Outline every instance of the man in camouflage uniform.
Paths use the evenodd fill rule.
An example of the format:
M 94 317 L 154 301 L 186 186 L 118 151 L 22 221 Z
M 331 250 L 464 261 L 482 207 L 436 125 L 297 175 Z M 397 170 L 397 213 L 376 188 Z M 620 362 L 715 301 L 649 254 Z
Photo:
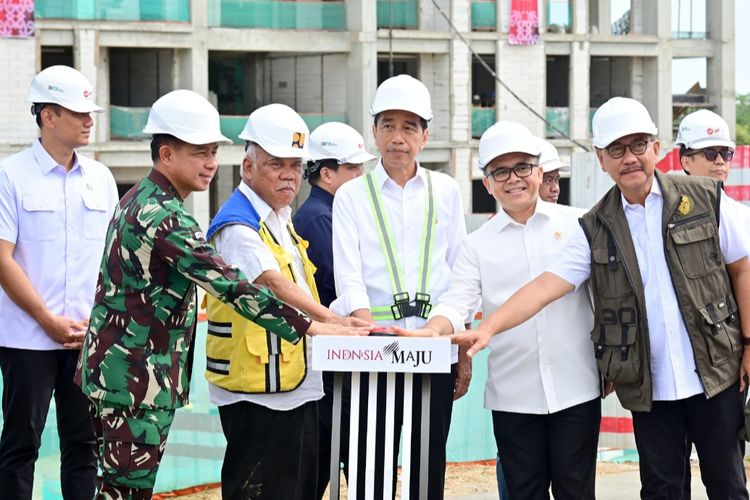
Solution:
M 252 285 L 238 269 L 228 266 L 205 240 L 196 221 L 183 207 L 183 199 L 192 192 L 206 190 L 217 168 L 215 157 L 219 142 L 229 142 L 219 131 L 219 114 L 205 99 L 191 91 L 179 90 L 165 95 L 154 103 L 144 132 L 153 134 L 151 147 L 154 169 L 121 199 L 107 237 L 90 325 L 82 348 L 76 380 L 93 404 L 91 412 L 98 440 L 101 469 L 98 498 L 150 498 L 175 409 L 187 404 L 196 313 L 196 283 L 211 294 L 234 306 L 240 314 L 288 340 L 295 341 L 306 332 L 313 334 L 320 330 L 320 324 L 311 321 L 303 314 Z

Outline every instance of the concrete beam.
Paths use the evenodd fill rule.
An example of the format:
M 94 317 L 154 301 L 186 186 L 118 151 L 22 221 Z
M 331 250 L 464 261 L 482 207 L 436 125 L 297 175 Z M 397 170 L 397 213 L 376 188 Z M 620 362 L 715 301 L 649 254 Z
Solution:
M 308 53 L 324 53 L 347 52 L 351 50 L 350 33 L 343 31 L 338 32 L 330 31 L 277 30 L 261 29 L 208 28 L 206 42 L 209 50 L 268 52 Z

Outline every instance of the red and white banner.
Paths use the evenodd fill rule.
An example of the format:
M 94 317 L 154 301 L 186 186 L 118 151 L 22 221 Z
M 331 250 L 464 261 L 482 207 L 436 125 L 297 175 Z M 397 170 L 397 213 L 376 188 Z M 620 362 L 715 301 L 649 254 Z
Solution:
M 34 16 L 34 0 L 0 0 L 0 37 L 11 38 L 24 38 L 33 37 L 35 29 Z
M 725 186 L 725 193 L 736 200 L 743 202 L 750 202 L 750 146 L 743 145 L 736 147 L 734 156 L 731 163 L 731 169 L 730 174 Z M 675 148 L 666 155 L 663 159 L 658 162 L 657 167 L 661 171 L 666 173 L 672 171 L 680 172 L 682 170 L 679 159 L 679 148 Z
M 540 39 L 539 34 L 539 25 L 538 4 L 538 0 L 511 0 L 510 11 L 510 17 L 508 43 L 512 45 L 533 45 L 539 43 Z

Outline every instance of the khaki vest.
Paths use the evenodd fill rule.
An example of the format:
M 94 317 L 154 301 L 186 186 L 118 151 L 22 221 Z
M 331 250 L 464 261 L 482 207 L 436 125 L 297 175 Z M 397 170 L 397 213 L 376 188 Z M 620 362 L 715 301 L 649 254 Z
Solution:
M 208 328 L 206 348 L 207 362 L 206 377 L 209 382 L 232 392 L 251 393 L 274 393 L 291 391 L 299 387 L 307 373 L 307 356 L 305 335 L 296 345 L 287 342 L 236 313 L 233 308 L 209 295 L 207 299 Z M 293 257 L 275 240 L 265 224 L 261 223 L 259 231 L 260 238 L 273 254 L 283 275 L 295 282 L 292 269 Z M 315 267 L 308 257 L 306 250 L 309 243 L 297 235 L 291 223 L 287 226 L 303 264 L 306 282 L 315 300 L 320 302 L 314 279 Z
M 712 397 L 737 382 L 742 351 L 738 311 L 719 244 L 718 221 L 721 185 L 712 179 L 680 176 L 666 176 L 657 171 L 655 179 L 661 187 L 663 198 L 662 224 L 666 259 L 680 310 L 692 347 L 698 373 L 707 397 Z M 615 186 L 579 221 L 590 243 L 592 263 L 591 282 L 595 312 L 594 325 L 591 335 L 601 377 L 614 383 L 619 399 L 625 408 L 636 411 L 650 411 L 652 400 L 649 336 L 643 285 L 634 246 L 621 203 L 621 191 Z

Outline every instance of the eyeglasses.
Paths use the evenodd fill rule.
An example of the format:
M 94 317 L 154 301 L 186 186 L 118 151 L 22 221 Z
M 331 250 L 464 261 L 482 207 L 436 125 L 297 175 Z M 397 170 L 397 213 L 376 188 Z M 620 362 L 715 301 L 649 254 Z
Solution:
M 633 155 L 639 156 L 645 153 L 651 140 L 637 140 L 628 145 L 616 143 L 604 148 L 612 159 L 617 159 L 621 158 L 625 155 L 626 149 L 629 149 Z
M 519 178 L 530 177 L 533 168 L 538 166 L 538 164 L 526 163 L 521 162 L 509 168 L 499 168 L 485 174 L 485 177 L 492 177 L 497 182 L 503 182 L 509 179 L 511 171 Z
M 711 162 L 715 161 L 720 154 L 723 160 L 727 162 L 731 161 L 734 155 L 734 151 L 728 148 L 722 149 L 705 148 L 701 150 L 698 150 L 685 156 L 694 156 L 699 154 L 702 152 L 706 159 Z

